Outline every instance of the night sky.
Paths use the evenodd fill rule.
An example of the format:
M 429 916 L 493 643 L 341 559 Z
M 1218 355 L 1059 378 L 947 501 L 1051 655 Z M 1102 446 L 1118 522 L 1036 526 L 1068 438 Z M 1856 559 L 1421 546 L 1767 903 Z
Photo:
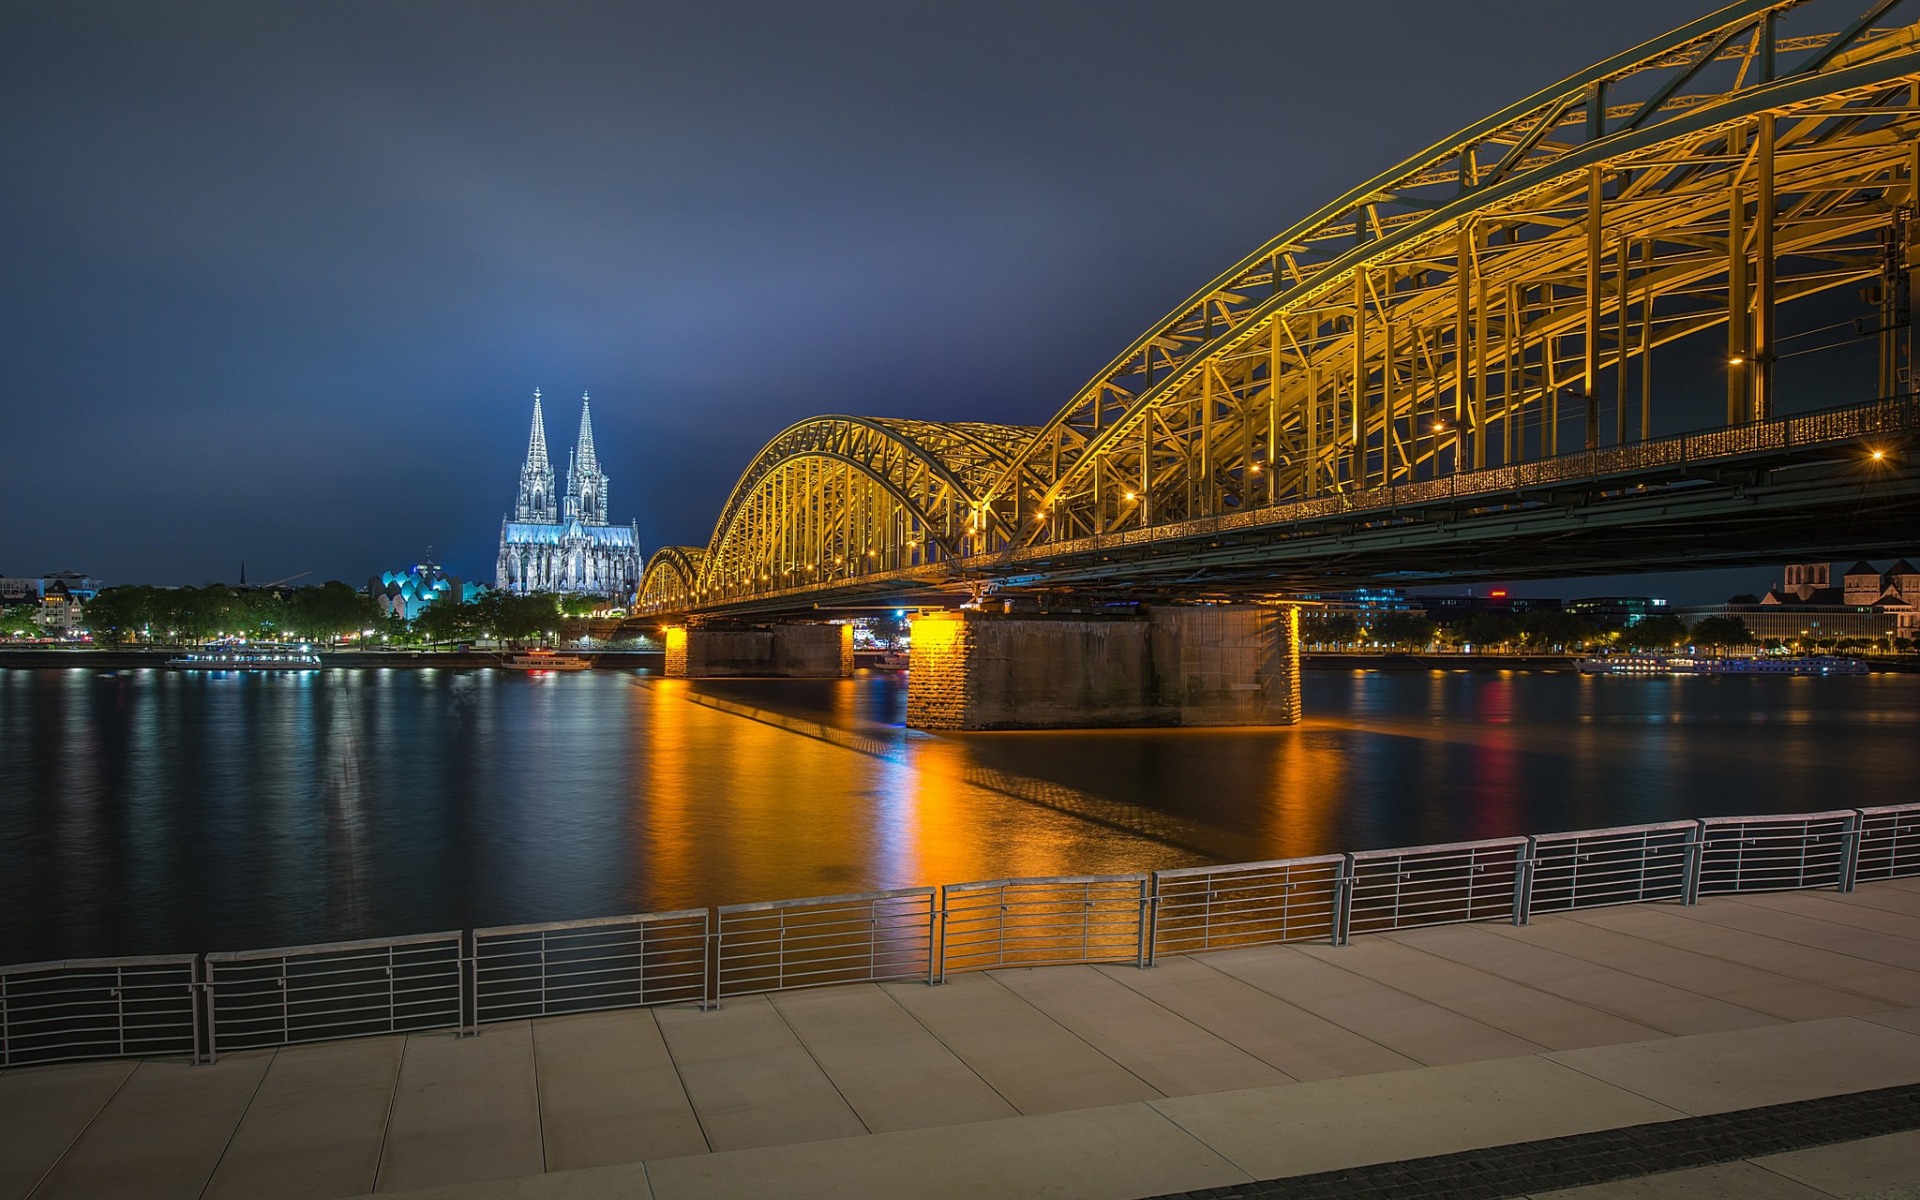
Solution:
M 193 583 L 296 575 L 357 581 L 435 550 L 456 573 L 490 581 L 500 518 L 512 502 L 536 385 L 562 472 L 587 389 L 616 520 L 637 519 L 644 546 L 704 542 L 732 481 L 764 440 L 795 419 L 827 412 L 1039 423 L 1162 312 L 1295 219 L 1409 154 L 1540 87 L 1706 11 L 1683 0 L 1406 0 L 1368 4 L 1096 2 L 815 4 L 133 3 L 9 0 L 0 13 L 0 345 L 7 399 L 0 429 L 0 574 L 80 569 L 114 582 Z

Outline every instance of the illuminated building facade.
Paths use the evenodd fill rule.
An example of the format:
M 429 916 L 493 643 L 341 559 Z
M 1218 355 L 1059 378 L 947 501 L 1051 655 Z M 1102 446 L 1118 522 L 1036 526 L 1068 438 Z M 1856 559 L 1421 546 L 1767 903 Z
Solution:
M 584 395 L 578 439 L 570 459 L 564 493 L 559 493 L 547 449 L 540 392 L 536 389 L 528 454 L 523 466 L 514 512 L 503 520 L 496 574 L 496 588 L 513 593 L 552 592 L 601 595 L 625 604 L 637 590 L 643 567 L 636 525 L 614 526 L 608 520 L 608 478 L 599 465 L 592 432 L 589 399 Z

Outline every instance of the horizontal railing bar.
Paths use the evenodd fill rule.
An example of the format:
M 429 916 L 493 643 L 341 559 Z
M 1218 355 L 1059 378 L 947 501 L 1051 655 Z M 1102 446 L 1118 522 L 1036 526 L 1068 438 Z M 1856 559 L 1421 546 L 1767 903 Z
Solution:
M 1485 849 L 1513 848 L 1525 845 L 1528 840 L 1524 835 L 1472 841 L 1395 849 L 1385 849 L 1353 852 L 1346 856 L 1356 862 L 1398 858 L 1425 858 L 1445 854 L 1463 854 Z
M 451 943 L 457 948 L 462 936 L 460 930 L 436 933 L 252 950 L 212 952 L 204 956 L 206 962 L 248 962 L 272 958 L 299 959 L 339 953 L 349 953 L 407 946 L 436 945 Z
M 1141 872 L 1109 875 L 1091 875 L 1015 878 L 950 884 L 944 885 L 943 891 L 966 893 L 998 888 L 1042 886 L 1140 883 L 1150 879 L 1150 873 Z
M 110 970 L 122 968 L 173 966 L 190 966 L 198 955 L 177 955 L 136 956 L 112 958 L 90 958 L 55 960 L 0 966 L 0 976 L 39 972 L 79 970 Z
M 1344 863 L 1345 857 L 1342 853 L 1301 858 L 1156 870 L 1150 874 L 1157 879 L 1180 879 L 1219 874 L 1279 870 L 1309 866 L 1338 866 Z
M 919 897 L 932 897 L 939 889 L 930 886 L 897 889 L 879 892 L 758 902 L 721 906 L 716 911 L 722 916 L 739 913 L 805 907 L 842 907 L 875 901 Z
M 472 934 L 476 940 L 543 932 L 649 924 L 680 920 L 705 921 L 708 913 L 707 909 L 685 909 L 667 912 L 591 918 L 569 921 L 500 926 L 475 929 Z

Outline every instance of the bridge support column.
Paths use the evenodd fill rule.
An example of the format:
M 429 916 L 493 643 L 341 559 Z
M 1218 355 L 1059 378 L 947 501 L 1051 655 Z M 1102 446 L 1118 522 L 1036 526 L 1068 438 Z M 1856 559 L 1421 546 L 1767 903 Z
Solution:
M 803 678 L 844 677 L 853 675 L 853 627 L 849 624 L 782 624 L 761 628 L 668 628 L 665 635 L 665 675 L 676 679 L 738 676 L 766 676 Z
M 1287 725 L 1301 720 L 1299 611 L 1296 606 L 1165 606 L 1131 617 L 1019 615 L 967 611 L 926 615 L 913 620 L 906 723 L 916 728 L 963 730 L 1165 726 Z

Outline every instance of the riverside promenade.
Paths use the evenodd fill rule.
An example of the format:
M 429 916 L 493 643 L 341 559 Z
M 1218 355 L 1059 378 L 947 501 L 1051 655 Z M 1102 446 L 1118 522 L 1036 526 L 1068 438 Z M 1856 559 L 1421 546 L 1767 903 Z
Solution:
M 1290 944 L 1163 959 L 1158 966 L 1051 966 L 960 975 L 945 984 L 859 984 L 729 999 L 715 1012 L 672 1006 L 486 1025 L 477 1037 L 417 1033 L 222 1055 L 215 1065 L 125 1060 L 20 1068 L 0 1074 L 0 1200 L 330 1198 L 377 1192 L 455 1198 L 1084 1197 L 1118 1200 L 1219 1189 L 1218 1196 L 1477 1195 L 1800 1198 L 1920 1195 L 1920 962 L 1920 879 L 1863 883 L 1856 892 L 1788 892 L 1578 911 L 1518 925 L 1487 922 L 1364 935 L 1348 946 Z M 1594 1186 L 1537 1189 L 1519 1181 L 1578 1177 Z

